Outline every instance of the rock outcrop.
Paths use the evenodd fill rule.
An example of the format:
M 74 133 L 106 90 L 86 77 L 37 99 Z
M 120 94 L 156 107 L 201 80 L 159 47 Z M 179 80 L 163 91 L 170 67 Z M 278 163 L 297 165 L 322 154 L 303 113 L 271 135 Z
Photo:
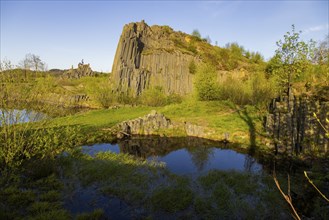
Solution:
M 141 94 L 144 90 L 153 87 L 162 87 L 166 94 L 174 93 L 183 95 L 191 92 L 193 88 L 193 75 L 190 71 L 189 64 L 199 61 L 192 52 L 188 51 L 179 50 L 177 46 L 177 42 L 188 41 L 187 35 L 180 32 L 174 32 L 169 26 L 148 26 L 143 20 L 142 22 L 132 23 L 125 25 L 117 47 L 112 69 L 113 80 L 116 84 L 118 92 L 128 93 L 129 90 L 132 95 L 136 96 Z
M 161 135 L 165 134 L 169 130 L 193 137 L 205 137 L 209 134 L 206 132 L 204 127 L 192 124 L 188 122 L 183 123 L 173 122 L 162 114 L 156 112 L 154 109 L 151 113 L 139 118 L 123 122 L 117 125 L 117 129 L 118 131 L 117 136 L 119 139 L 126 136 L 135 135 Z
M 328 139 L 326 135 L 325 129 L 329 129 L 328 124 L 325 119 L 329 117 L 329 102 L 323 101 L 305 96 L 296 97 L 292 95 L 289 96 L 283 96 L 273 100 L 269 108 L 269 115 L 266 117 L 265 124 L 266 129 L 273 139 L 277 150 L 281 147 L 289 153 L 298 153 L 302 151 L 315 150 L 324 153 L 328 151 Z M 316 114 L 316 118 L 314 114 Z
M 122 122 L 123 123 L 118 124 L 119 134 L 118 132 L 118 137 L 122 137 L 122 135 L 142 134 L 147 135 L 156 134 L 156 132 L 160 129 L 167 129 L 173 126 L 170 120 L 166 118 L 163 114 L 160 114 L 153 110 L 150 114 L 146 115 L 146 116 L 131 120 Z
M 78 64 L 78 68 L 74 69 L 72 65 L 72 67 L 71 69 L 66 71 L 65 74 L 68 78 L 79 78 L 87 76 L 93 76 L 95 75 L 93 71 L 90 66 L 90 64 L 84 64 L 83 59 L 82 62 Z

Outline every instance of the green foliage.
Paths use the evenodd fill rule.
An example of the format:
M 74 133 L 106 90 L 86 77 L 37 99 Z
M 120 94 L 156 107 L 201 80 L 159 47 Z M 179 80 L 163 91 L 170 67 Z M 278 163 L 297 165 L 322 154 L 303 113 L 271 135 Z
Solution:
M 132 106 L 137 104 L 137 99 L 138 99 L 137 97 L 132 94 L 134 94 L 130 88 L 129 88 L 125 91 L 127 92 L 121 92 L 118 94 L 116 94 L 116 101 L 121 104 L 127 105 L 131 105 Z
M 266 79 L 264 74 L 261 72 L 255 73 L 246 79 L 242 78 L 233 78 L 232 76 L 228 76 L 219 82 L 218 83 L 218 79 L 217 72 L 213 66 L 205 64 L 203 64 L 198 67 L 196 77 L 195 86 L 199 99 L 203 101 L 210 100 L 228 100 L 236 104 L 241 105 L 253 104 L 254 105 L 266 105 L 267 101 L 276 96 L 276 85 L 274 81 L 270 79 Z
M 197 200 L 198 209 L 201 216 L 205 217 L 207 216 L 211 218 L 232 218 L 253 219 L 263 218 L 265 216 L 270 216 L 273 218 L 287 217 L 287 213 L 282 212 L 279 205 L 283 205 L 283 201 L 278 193 L 270 199 L 267 198 L 276 191 L 273 182 L 269 183 L 262 180 L 259 176 L 252 174 L 233 172 L 229 172 L 214 170 L 207 174 L 198 178 L 199 183 L 205 191 L 204 195 L 204 204 Z M 204 208 L 210 206 L 213 211 L 210 213 L 208 209 Z
M 31 159 L 41 159 L 46 158 L 50 159 L 53 158 L 68 148 L 74 147 L 77 144 L 79 128 L 67 126 L 61 127 L 51 127 L 45 128 L 48 122 L 47 120 L 34 123 L 30 122 L 24 123 L 19 123 L 18 119 L 27 117 L 19 114 L 27 114 L 24 112 L 22 113 L 4 108 L 1 112 L 0 119 L 0 163 L 2 168 L 13 167 L 17 167 L 21 165 L 23 161 Z
M 104 211 L 103 209 L 95 209 L 93 212 L 89 213 L 83 213 L 79 214 L 76 218 L 78 220 L 96 220 L 103 219 L 105 218 Z
M 36 179 L 33 176 L 31 179 L 30 173 L 34 171 L 35 168 L 38 168 L 38 163 L 32 164 L 25 162 L 28 168 L 14 169 L 3 171 L 0 177 L 0 195 L 1 199 L 0 206 L 0 218 L 3 219 L 71 219 L 68 211 L 64 210 L 62 206 L 62 198 L 61 194 L 62 186 L 57 177 L 52 173 L 43 177 Z M 41 162 L 45 163 L 48 161 L 42 161 Z
M 191 62 L 190 60 L 189 67 L 189 73 L 191 74 L 195 74 L 196 73 L 197 67 L 194 60 L 192 60 Z
M 292 32 L 288 32 L 284 35 L 284 39 L 277 42 L 278 48 L 274 57 L 269 63 L 267 68 L 267 72 L 274 75 L 278 75 L 279 81 L 282 87 L 286 87 L 289 91 L 294 80 L 300 76 L 304 72 L 305 72 L 310 64 L 314 50 L 314 42 L 310 40 L 309 44 L 301 40 L 300 41 L 300 37 L 301 31 L 296 33 L 294 25 L 292 25 Z
M 263 107 L 267 105 L 268 101 L 275 97 L 277 93 L 276 90 L 276 83 L 272 80 L 266 79 L 264 74 L 260 72 L 254 74 L 249 78 L 245 80 L 234 79 L 230 77 L 220 83 L 220 90 L 219 99 L 224 100 L 229 100 L 236 104 L 241 105 L 254 105 L 263 106 Z
M 201 35 L 199 31 L 196 29 L 194 30 L 193 30 L 191 35 L 200 39 L 201 39 Z
M 109 107 L 115 103 L 117 98 L 113 92 L 112 86 L 110 82 L 108 79 L 98 78 L 100 79 L 96 79 L 89 81 L 91 82 L 86 83 L 86 88 L 87 92 L 90 96 L 93 99 L 98 103 L 104 108 L 108 108 Z
M 151 201 L 155 209 L 161 209 L 170 212 L 176 212 L 181 210 L 185 210 L 191 204 L 193 197 L 193 193 L 190 189 L 186 188 L 174 187 L 164 187 L 166 188 L 161 188 L 155 191 L 151 197 Z
M 218 99 L 223 100 L 228 100 L 234 103 L 239 105 L 243 105 L 250 104 L 251 98 L 251 91 L 247 83 L 241 80 L 233 79 L 232 77 L 228 77 L 227 79 L 223 81 L 220 85 L 220 91 L 218 95 Z
M 256 73 L 251 76 L 251 84 L 247 84 L 251 86 L 251 103 L 249 104 L 267 106 L 268 103 L 271 99 L 276 97 L 278 93 L 277 89 L 277 85 L 275 81 L 275 80 L 266 78 L 264 73 L 260 72 L 261 73 Z
M 156 86 L 156 87 L 145 90 L 139 98 L 139 102 L 144 105 L 149 106 L 157 107 L 175 103 L 179 103 L 182 102 L 182 98 L 180 95 L 176 94 L 173 93 L 173 94 L 166 95 L 162 87 Z
M 162 87 L 157 87 L 159 86 L 145 90 L 142 94 L 140 98 L 140 102 L 144 105 L 151 106 L 162 106 L 166 105 L 166 97 L 165 92 L 164 92 Z
M 216 69 L 212 66 L 208 64 L 200 64 L 202 65 L 198 66 L 195 80 L 194 84 L 198 95 L 198 98 L 203 101 L 212 100 L 218 100 L 219 89 L 217 81 Z

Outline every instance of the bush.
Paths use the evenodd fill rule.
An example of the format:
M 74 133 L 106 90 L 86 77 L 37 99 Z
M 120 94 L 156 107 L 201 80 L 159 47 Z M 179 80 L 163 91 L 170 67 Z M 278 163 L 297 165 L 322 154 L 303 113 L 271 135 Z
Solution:
M 156 86 L 156 87 L 145 90 L 139 98 L 139 103 L 143 104 L 144 105 L 156 107 L 158 106 L 162 106 L 175 103 L 181 103 L 182 101 L 182 97 L 178 94 L 173 93 L 173 94 L 166 95 L 162 87 Z
M 251 97 L 251 104 L 258 105 L 267 105 L 270 99 L 275 98 L 277 94 L 277 87 L 276 82 L 272 79 L 266 79 L 265 74 L 266 73 L 257 73 L 252 76 L 251 81 L 251 92 L 252 90 Z
M 250 78 L 245 80 L 239 79 L 234 79 L 230 77 L 223 81 L 220 86 L 220 93 L 219 98 L 223 100 L 229 100 L 236 104 L 241 105 L 245 105 L 249 104 L 256 105 L 266 105 L 270 100 L 276 96 L 276 85 L 273 79 L 265 79 L 265 74 L 260 72 L 261 73 L 254 73 Z
M 97 88 L 94 92 L 94 97 L 99 104 L 104 108 L 108 108 L 109 107 L 115 102 L 116 98 L 114 94 L 113 95 L 112 87 L 108 84 L 110 83 L 101 83 L 103 84 L 99 84 Z
M 276 93 L 276 85 L 273 79 L 266 79 L 264 72 L 255 73 L 247 79 L 243 78 L 234 78 L 230 76 L 226 78 L 219 83 L 217 81 L 217 76 L 216 69 L 211 65 L 207 64 L 203 64 L 197 67 L 197 72 L 196 77 L 195 86 L 199 100 L 205 101 L 216 100 L 228 100 L 238 105 L 248 105 L 246 104 L 261 105 L 266 104 L 271 98 L 275 97 Z
M 140 98 L 140 102 L 145 105 L 152 106 L 162 106 L 166 105 L 166 95 L 165 95 L 162 87 L 160 87 L 156 86 L 156 87 L 145 90 L 142 94 Z
M 24 119 L 28 116 L 20 114 L 27 114 L 25 113 L 18 113 L 13 110 L 8 110 L 7 106 L 2 106 L 3 109 L 0 113 L 0 168 L 17 167 L 21 165 L 25 160 L 34 159 L 52 159 L 62 152 L 70 148 L 78 145 L 80 128 L 71 126 L 59 127 L 55 127 L 55 125 L 50 125 L 48 120 L 32 123 L 33 122 L 22 123 L 18 118 Z
M 189 73 L 191 74 L 195 74 L 196 72 L 196 70 L 197 68 L 194 60 L 192 60 L 189 64 Z
M 219 87 L 217 81 L 217 77 L 216 70 L 212 65 L 206 64 L 201 64 L 197 69 L 196 78 L 194 84 L 195 82 L 195 86 L 198 96 L 198 97 L 201 101 L 218 100 L 219 98 Z

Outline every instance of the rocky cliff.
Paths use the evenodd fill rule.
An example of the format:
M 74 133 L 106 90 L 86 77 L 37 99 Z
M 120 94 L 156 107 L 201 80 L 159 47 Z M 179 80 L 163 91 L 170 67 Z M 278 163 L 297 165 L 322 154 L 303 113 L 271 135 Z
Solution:
M 176 46 L 181 42 L 189 42 L 188 35 L 180 32 L 174 32 L 169 26 L 149 26 L 143 21 L 141 22 L 131 23 L 124 26 L 118 45 L 112 69 L 113 79 L 116 85 L 118 91 L 126 93 L 129 91 L 135 96 L 141 94 L 145 89 L 158 86 L 163 88 L 166 94 L 174 93 L 181 94 L 186 94 L 192 91 L 193 85 L 193 75 L 190 71 L 189 65 L 193 62 L 199 62 L 193 52 L 186 50 L 181 50 Z

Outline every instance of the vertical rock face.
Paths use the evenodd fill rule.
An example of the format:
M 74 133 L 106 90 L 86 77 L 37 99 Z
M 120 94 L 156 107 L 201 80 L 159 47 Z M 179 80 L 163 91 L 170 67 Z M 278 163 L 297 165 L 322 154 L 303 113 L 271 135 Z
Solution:
M 167 26 L 155 26 L 149 27 L 143 20 L 142 22 L 132 23 L 125 25 L 119 41 L 113 64 L 112 71 L 113 79 L 116 84 L 117 90 L 126 93 L 130 91 L 134 96 L 139 95 L 146 89 L 157 86 L 162 87 L 167 94 L 173 93 L 182 94 L 186 94 L 191 92 L 193 87 L 193 75 L 189 71 L 189 64 L 196 58 L 191 54 L 185 53 L 176 49 L 173 40 L 184 40 L 184 34 L 175 32 Z
M 296 97 L 292 96 L 288 98 L 288 96 L 284 96 L 273 100 L 269 108 L 269 114 L 266 119 L 265 124 L 267 131 L 270 133 L 274 140 L 275 145 L 283 147 L 292 153 L 307 150 L 312 150 L 316 149 L 317 151 L 326 153 L 328 150 L 328 137 L 327 139 L 325 129 L 329 129 L 325 119 L 329 117 L 329 102 L 325 101 L 320 101 L 317 99 L 312 100 L 310 97 Z M 318 119 L 314 116 L 314 112 L 317 115 Z M 287 105 L 289 100 L 289 106 Z

